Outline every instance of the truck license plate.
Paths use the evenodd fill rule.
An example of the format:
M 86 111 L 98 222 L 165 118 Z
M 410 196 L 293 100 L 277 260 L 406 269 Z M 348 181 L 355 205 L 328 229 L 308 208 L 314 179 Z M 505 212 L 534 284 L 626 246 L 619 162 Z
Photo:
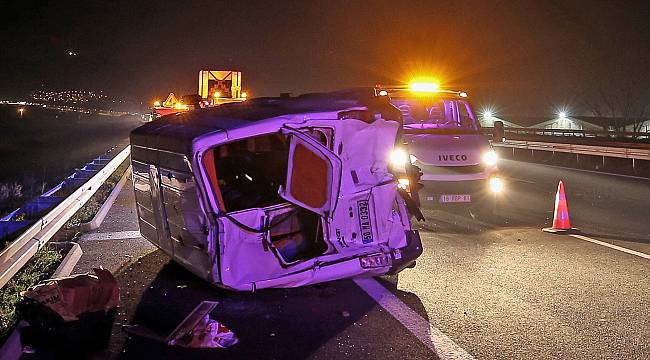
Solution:
M 469 194 L 442 194 L 439 199 L 440 203 L 466 203 L 471 202 L 471 195 Z

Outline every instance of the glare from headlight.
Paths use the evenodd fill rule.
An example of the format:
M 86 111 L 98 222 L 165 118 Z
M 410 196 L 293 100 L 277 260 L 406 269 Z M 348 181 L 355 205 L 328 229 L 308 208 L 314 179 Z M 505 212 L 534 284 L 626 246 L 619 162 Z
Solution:
M 398 178 L 398 188 L 406 190 L 410 184 L 410 183 L 409 179 L 400 178 L 399 180 Z
M 404 167 L 406 164 L 409 158 L 408 154 L 403 150 L 401 149 L 395 149 L 390 155 L 390 162 L 392 166 L 397 167 Z
M 490 189 L 493 193 L 499 193 L 503 191 L 504 186 L 503 182 L 500 178 L 496 177 L 493 177 L 489 179 L 489 183 Z
M 494 150 L 489 150 L 488 152 L 484 153 L 482 159 L 485 165 L 489 166 L 493 166 L 497 164 L 498 158 L 498 156 Z

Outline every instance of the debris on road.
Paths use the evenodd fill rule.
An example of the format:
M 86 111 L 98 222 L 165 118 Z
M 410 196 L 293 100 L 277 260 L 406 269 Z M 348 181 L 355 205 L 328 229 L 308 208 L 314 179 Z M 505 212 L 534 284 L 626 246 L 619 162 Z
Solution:
M 125 326 L 124 329 L 128 334 L 163 342 L 169 345 L 173 345 L 192 348 L 225 348 L 230 347 L 238 343 L 238 339 L 234 333 L 224 325 L 210 318 L 209 313 L 217 306 L 218 302 L 208 301 L 204 301 L 197 305 L 194 309 L 167 337 L 161 336 L 154 331 L 144 326 L 139 325 Z
M 238 339 L 234 333 L 221 323 L 209 318 L 209 315 L 205 315 L 201 320 L 194 328 L 189 335 L 190 341 L 184 346 L 194 348 L 226 348 L 234 345 L 238 343 Z

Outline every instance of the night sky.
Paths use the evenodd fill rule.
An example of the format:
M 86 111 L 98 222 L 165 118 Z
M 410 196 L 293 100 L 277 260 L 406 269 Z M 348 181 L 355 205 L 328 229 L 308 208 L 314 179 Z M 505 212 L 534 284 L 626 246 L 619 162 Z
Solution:
M 180 94 L 196 93 L 198 69 L 238 69 L 243 71 L 244 88 L 253 96 L 277 95 L 281 92 L 302 93 L 381 83 L 401 83 L 416 75 L 432 75 L 441 79 L 444 84 L 469 91 L 477 106 L 492 104 L 503 114 L 544 115 L 552 112 L 555 105 L 566 105 L 579 112 L 586 99 L 598 99 L 605 93 L 628 91 L 648 99 L 650 84 L 650 2 L 620 1 L 336 1 L 249 1 L 230 2 L 208 1 L 88 1 L 21 1 L 1 5 L 0 98 L 19 97 L 39 88 L 52 90 L 73 89 L 103 90 L 113 96 L 150 102 L 172 90 Z

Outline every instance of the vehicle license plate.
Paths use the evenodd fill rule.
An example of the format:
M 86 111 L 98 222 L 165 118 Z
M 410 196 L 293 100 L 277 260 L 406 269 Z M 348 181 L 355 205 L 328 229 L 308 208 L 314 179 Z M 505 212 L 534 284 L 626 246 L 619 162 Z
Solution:
M 360 257 L 360 261 L 362 268 L 373 268 L 389 266 L 391 265 L 390 255 L 384 254 L 379 254 L 375 255 L 372 255 Z
M 369 200 L 361 200 L 357 202 L 359 221 L 359 226 L 361 233 L 362 244 L 367 244 L 373 242 L 373 235 L 372 230 L 371 219 L 369 209 Z
M 471 195 L 469 194 L 442 194 L 439 199 L 440 203 L 464 203 L 471 202 Z

